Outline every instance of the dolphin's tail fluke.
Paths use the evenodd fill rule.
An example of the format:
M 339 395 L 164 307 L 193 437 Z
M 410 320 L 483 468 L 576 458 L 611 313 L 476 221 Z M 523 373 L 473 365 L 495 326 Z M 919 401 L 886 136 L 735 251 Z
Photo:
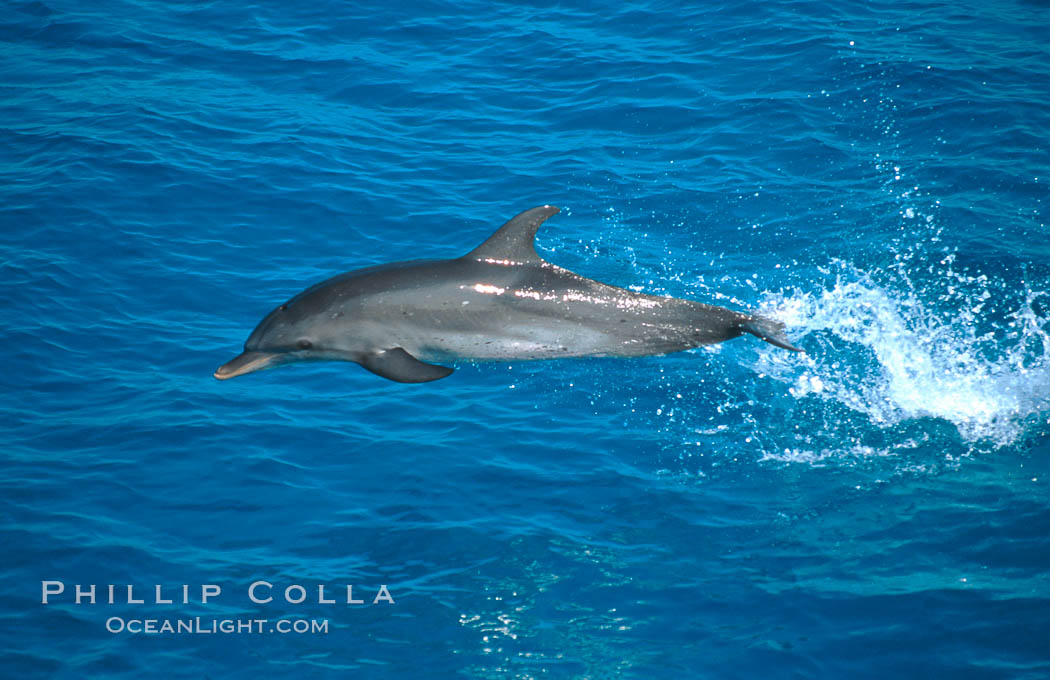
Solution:
M 741 329 L 769 343 L 787 350 L 798 352 L 804 351 L 792 345 L 784 333 L 785 325 L 781 322 L 758 315 L 752 315 L 740 325 Z

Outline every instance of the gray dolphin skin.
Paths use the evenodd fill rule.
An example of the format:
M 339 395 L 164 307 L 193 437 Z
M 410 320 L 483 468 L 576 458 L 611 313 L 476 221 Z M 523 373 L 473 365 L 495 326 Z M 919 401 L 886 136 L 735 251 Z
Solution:
M 588 279 L 540 259 L 534 248 L 534 237 L 541 224 L 560 209 L 547 205 L 528 210 L 511 219 L 475 250 L 458 259 L 399 262 L 347 272 L 310 287 L 270 312 L 247 338 L 243 353 L 216 369 L 214 377 L 223 380 L 288 363 L 315 360 L 351 361 L 382 377 L 405 383 L 429 382 L 448 376 L 454 369 L 440 364 L 460 360 L 531 360 L 589 356 L 630 357 L 665 354 L 716 343 L 747 333 L 787 350 L 800 351 L 788 341 L 779 322 L 689 300 L 638 293 Z

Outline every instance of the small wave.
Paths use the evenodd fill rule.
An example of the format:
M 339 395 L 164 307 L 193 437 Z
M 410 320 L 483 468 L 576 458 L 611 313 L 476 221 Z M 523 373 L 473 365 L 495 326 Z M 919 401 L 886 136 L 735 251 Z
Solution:
M 847 407 L 882 429 L 906 420 L 929 417 L 950 421 L 965 441 L 1003 446 L 1016 442 L 1032 419 L 1050 408 L 1050 320 L 1039 314 L 1040 299 L 1049 293 L 1026 288 L 1023 303 L 987 332 L 973 310 L 981 311 L 987 300 L 1001 291 L 1001 286 L 984 277 L 969 280 L 965 294 L 957 289 L 955 300 L 921 294 L 910 281 L 897 281 L 905 285 L 888 285 L 847 263 L 836 262 L 836 279 L 822 290 L 773 296 L 764 303 L 765 311 L 786 322 L 808 352 L 799 359 L 772 352 L 762 352 L 752 368 L 790 386 L 788 392 L 797 400 L 815 398 Z

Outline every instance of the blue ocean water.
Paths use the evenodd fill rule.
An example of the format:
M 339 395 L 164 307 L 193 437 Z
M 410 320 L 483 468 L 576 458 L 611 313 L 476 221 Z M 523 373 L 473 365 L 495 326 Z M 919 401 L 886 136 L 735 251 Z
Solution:
M 1050 12 L 1039 2 L 664 3 L 340 3 L 13 0 L 0 9 L 0 322 L 4 351 L 0 477 L 2 664 L 4 677 L 727 678 L 1050 678 L 1050 142 Z M 543 257 L 605 283 L 763 312 L 786 322 L 802 356 L 749 339 L 663 357 L 458 365 L 452 377 L 425 385 L 396 385 L 349 364 L 301 364 L 220 383 L 211 376 L 274 305 L 331 274 L 392 260 L 462 255 L 518 211 L 547 202 L 563 208 L 538 234 Z M 267 619 L 266 632 L 134 634 L 111 626 L 199 617 L 204 622 Z M 327 621 L 327 632 L 273 633 L 275 621 Z M 252 602 L 247 589 L 257 580 L 272 584 L 272 602 Z M 96 603 L 74 601 L 75 586 L 97 584 Z M 43 581 L 62 582 L 65 591 L 42 603 Z M 303 585 L 306 602 L 286 602 L 285 587 Z M 345 604 L 345 585 L 366 604 Z M 203 584 L 223 591 L 202 603 Z M 372 602 L 385 584 L 393 601 Z

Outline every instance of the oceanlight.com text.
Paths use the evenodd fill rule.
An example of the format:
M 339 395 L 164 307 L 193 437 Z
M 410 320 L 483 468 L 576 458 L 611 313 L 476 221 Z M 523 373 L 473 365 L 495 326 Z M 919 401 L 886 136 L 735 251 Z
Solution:
M 216 619 L 204 617 L 146 619 L 132 618 L 124 618 L 115 616 L 107 619 L 105 625 L 107 631 L 114 634 L 146 634 L 150 635 L 169 634 L 177 635 L 194 634 L 254 634 L 258 635 L 277 634 L 309 635 L 318 634 L 329 634 L 329 621 L 325 619 Z

